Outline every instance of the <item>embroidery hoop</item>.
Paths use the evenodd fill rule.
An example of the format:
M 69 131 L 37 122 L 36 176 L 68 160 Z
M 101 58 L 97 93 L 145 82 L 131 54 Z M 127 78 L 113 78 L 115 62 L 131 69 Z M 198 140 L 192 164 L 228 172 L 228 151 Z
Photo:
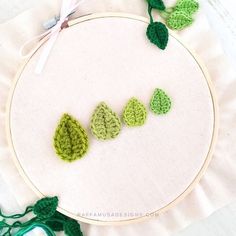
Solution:
M 100 225 L 116 225 L 127 224 L 141 221 L 147 219 L 151 216 L 156 216 L 170 209 L 175 206 L 189 194 L 200 180 L 207 168 L 209 164 L 213 154 L 213 152 L 217 137 L 218 125 L 218 109 L 216 97 L 214 89 L 211 82 L 210 77 L 205 66 L 201 62 L 197 55 L 187 47 L 175 33 L 171 32 L 170 31 L 170 35 L 183 45 L 183 46 L 192 56 L 201 69 L 204 76 L 207 82 L 211 97 L 214 113 L 214 124 L 211 142 L 209 149 L 208 154 L 203 165 L 198 174 L 192 182 L 185 191 L 181 193 L 178 197 L 165 206 L 153 212 L 150 212 L 150 216 L 143 216 L 132 219 L 116 221 L 103 221 L 91 219 L 80 216 L 75 215 L 59 207 L 57 210 L 64 214 L 79 221 L 91 224 Z M 9 97 L 7 106 L 6 127 L 8 143 L 10 147 L 12 154 L 14 162 L 19 172 L 28 186 L 34 191 L 36 195 L 40 197 L 45 197 L 34 185 L 28 177 L 24 171 L 16 155 L 13 144 L 12 140 L 10 122 L 10 116 L 11 104 L 14 92 L 17 82 L 21 75 L 24 69 L 28 62 L 32 58 L 28 58 L 23 64 L 15 76 L 14 83 L 9 94 Z M 73 26 L 73 25 L 98 18 L 115 17 L 125 18 L 132 19 L 146 23 L 149 23 L 148 19 L 143 17 L 131 14 L 123 13 L 111 13 L 97 13 L 85 16 L 72 20 L 68 22 L 69 26 Z M 38 48 L 40 48 L 44 40 L 39 44 Z

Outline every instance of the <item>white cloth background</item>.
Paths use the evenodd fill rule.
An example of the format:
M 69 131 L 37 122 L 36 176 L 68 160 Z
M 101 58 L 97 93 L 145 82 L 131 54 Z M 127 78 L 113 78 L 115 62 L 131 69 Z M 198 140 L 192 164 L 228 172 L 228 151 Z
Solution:
M 233 201 L 236 197 L 236 190 L 235 186 L 236 180 L 236 148 L 235 144 L 236 136 L 236 75 L 226 62 L 223 52 L 204 15 L 202 10 L 197 16 L 196 23 L 190 28 L 181 32 L 180 34 L 183 40 L 196 51 L 205 63 L 210 73 L 218 95 L 220 114 L 220 123 L 219 136 L 214 155 L 206 174 L 194 190 L 186 199 L 173 209 L 162 215 L 157 219 L 151 219 L 142 223 L 124 226 L 115 227 L 107 226 L 105 227 L 82 224 L 81 223 L 85 236 L 107 235 L 123 235 L 136 236 L 144 234 L 148 236 L 159 235 L 169 235 L 185 227 L 196 220 L 207 216 L 220 207 Z M 7 23 L 0 25 L 0 191 L 0 205 L 9 213 L 24 209 L 26 205 L 30 204 L 37 199 L 35 195 L 24 182 L 13 163 L 7 144 L 5 134 L 5 112 L 7 96 L 14 76 L 21 62 L 19 54 L 19 48 L 25 41 L 42 32 L 43 32 L 42 23 L 47 19 L 59 13 L 60 1 L 50 1 L 50 3 L 40 5 L 25 12 Z M 76 16 L 96 12 L 111 11 L 128 12 L 140 15 L 146 15 L 146 5 L 145 1 L 129 0 L 87 0 L 81 6 Z M 165 1 L 171 3 L 175 1 Z

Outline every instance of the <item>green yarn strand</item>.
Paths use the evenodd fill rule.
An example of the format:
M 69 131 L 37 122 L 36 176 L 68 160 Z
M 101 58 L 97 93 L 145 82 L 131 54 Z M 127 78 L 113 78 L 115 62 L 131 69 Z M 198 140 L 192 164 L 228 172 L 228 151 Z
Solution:
M 147 113 L 145 106 L 137 99 L 135 98 L 131 98 L 128 102 L 124 109 L 122 117 L 125 124 L 130 127 L 142 126 L 145 122 L 146 121 Z
M 183 11 L 174 11 L 174 12 L 170 14 L 166 21 L 167 24 L 169 28 L 176 30 L 181 30 L 189 26 L 193 23 L 193 21 L 192 17 L 188 15 Z
M 168 41 L 169 33 L 168 35 L 168 30 L 164 24 L 160 22 L 154 22 L 149 24 L 147 29 L 146 34 L 149 40 L 158 47 L 163 50 L 166 48 Z
M 10 219 L 15 219 L 23 217 L 30 212 L 32 212 L 33 208 L 32 206 L 28 206 L 25 211 L 24 213 L 20 214 L 9 215 L 9 216 L 3 214 L 0 208 L 0 216 L 7 219 L 7 218 Z
M 56 234 L 46 225 L 41 223 L 35 222 L 35 223 L 20 230 L 15 234 L 13 235 L 16 236 L 23 236 L 28 233 L 35 229 L 37 226 L 37 228 L 41 228 L 46 234 L 48 236 L 56 236 Z
M 70 162 L 74 161 L 83 157 L 86 153 L 88 149 L 89 145 L 88 136 L 85 130 L 82 126 L 78 121 L 68 114 L 64 114 L 61 119 L 57 128 L 55 132 L 54 139 L 54 145 L 57 155 L 63 160 Z

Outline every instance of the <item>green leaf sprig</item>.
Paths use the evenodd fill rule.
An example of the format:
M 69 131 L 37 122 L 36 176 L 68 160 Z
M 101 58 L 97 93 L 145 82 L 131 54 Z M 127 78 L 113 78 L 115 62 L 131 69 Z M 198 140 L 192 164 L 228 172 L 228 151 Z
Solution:
M 149 40 L 158 47 L 163 50 L 165 49 L 168 43 L 168 30 L 164 24 L 160 22 L 154 22 L 152 14 L 152 10 L 154 9 L 158 11 L 160 15 L 164 20 L 166 24 L 170 29 L 177 30 L 181 30 L 189 26 L 194 22 L 193 15 L 199 8 L 199 3 L 195 0 L 177 0 L 176 4 L 173 7 L 167 8 L 162 0 L 146 0 L 148 4 L 148 12 L 150 19 L 150 23 L 148 26 L 146 34 Z
M 56 211 L 58 204 L 58 197 L 45 197 L 36 202 L 34 206 L 28 206 L 24 213 L 20 214 L 8 215 L 3 214 L 0 208 L 0 216 L 2 219 L 0 222 L 0 232 L 2 236 L 22 236 L 28 233 L 37 227 L 41 228 L 45 233 L 46 235 L 51 236 L 55 236 L 54 232 L 60 231 L 64 231 L 65 235 L 70 236 L 83 236 L 82 230 L 81 232 L 80 227 L 78 222 Z M 22 222 L 18 220 L 29 213 L 33 213 L 34 217 L 28 221 Z M 6 221 L 13 220 L 17 219 L 17 220 L 11 224 Z

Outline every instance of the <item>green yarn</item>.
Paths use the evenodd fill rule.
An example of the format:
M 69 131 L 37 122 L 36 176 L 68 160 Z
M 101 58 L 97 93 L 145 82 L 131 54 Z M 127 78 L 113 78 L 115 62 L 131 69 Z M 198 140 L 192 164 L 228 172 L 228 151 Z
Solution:
M 193 0 L 178 0 L 174 8 L 176 12 L 177 11 L 182 11 L 189 15 L 189 16 L 196 12 L 199 8 L 199 3 L 197 1 Z
M 84 129 L 78 121 L 68 114 L 64 114 L 61 119 L 55 133 L 54 138 L 54 145 L 56 152 L 61 159 L 70 162 L 74 161 L 81 158 L 85 155 L 87 151 L 89 146 L 88 135 L 87 135 L 85 130 Z
M 13 235 L 11 230 L 16 230 L 17 228 L 21 228 L 13 236 L 22 236 L 30 232 L 36 227 L 40 227 L 44 231 L 47 236 L 55 236 L 55 233 L 52 231 L 65 231 L 66 236 L 83 236 L 82 232 L 81 232 L 79 223 L 72 219 L 56 211 L 58 204 L 58 197 L 46 197 L 37 201 L 34 206 L 27 207 L 24 213 L 6 216 L 1 213 L 2 218 L 0 222 L 0 235 L 5 236 L 9 236 Z M 31 212 L 36 216 L 26 222 L 22 222 L 18 220 L 11 224 L 7 223 L 7 219 L 18 219 L 24 216 Z
M 78 221 L 72 220 L 68 220 L 70 221 L 65 222 L 64 227 L 64 231 L 66 235 L 71 236 L 83 236 L 82 231 L 81 233 L 80 225 L 76 222 Z
M 147 113 L 145 106 L 139 101 L 135 98 L 131 98 L 128 102 L 124 109 L 123 114 L 123 120 L 126 125 L 132 127 L 138 126 L 142 126 L 145 122 L 146 121 Z
M 41 219 L 44 219 L 52 217 L 55 214 L 58 203 L 58 198 L 56 197 L 47 197 L 38 201 L 33 208 L 33 211 L 36 216 Z
M 171 107 L 171 101 L 167 94 L 162 90 L 157 88 L 154 92 L 150 102 L 150 107 L 153 112 L 158 115 L 166 114 L 170 109 Z
M 115 138 L 120 132 L 121 128 L 121 123 L 119 117 L 103 102 L 96 107 L 96 108 L 92 116 L 91 123 L 91 130 L 94 136 L 99 139 L 106 140 Z
M 147 0 L 148 4 L 153 8 L 160 10 L 165 10 L 165 6 L 162 0 Z
M 13 235 L 16 236 L 25 236 L 23 235 L 27 234 L 36 228 L 41 228 L 47 236 L 56 236 L 56 235 L 47 225 L 40 223 L 35 222 L 35 223 L 20 230 L 15 234 Z
M 151 42 L 160 48 L 160 49 L 164 50 L 166 47 L 168 42 L 168 38 L 169 34 L 168 35 L 168 30 L 164 24 L 160 22 L 152 22 L 154 23 L 150 23 L 148 26 L 146 34 L 148 38 L 150 41 Z
M 194 22 L 193 21 L 192 17 L 187 14 L 183 11 L 174 11 L 174 12 L 170 14 L 166 21 L 167 24 L 169 28 L 177 30 L 181 30 L 190 25 Z

